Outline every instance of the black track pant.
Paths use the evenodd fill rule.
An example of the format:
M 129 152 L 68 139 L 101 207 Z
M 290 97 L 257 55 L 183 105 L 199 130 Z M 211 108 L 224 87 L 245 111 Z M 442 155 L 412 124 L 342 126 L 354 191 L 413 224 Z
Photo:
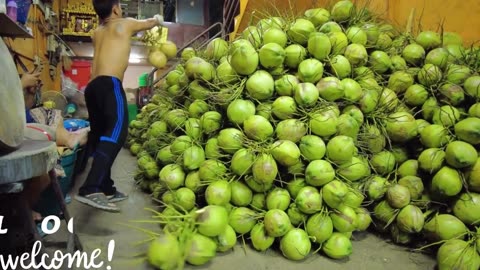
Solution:
M 115 159 L 125 142 L 128 131 L 128 117 L 126 96 L 122 86 L 122 82 L 117 78 L 109 76 L 99 76 L 90 82 L 85 90 L 85 98 L 88 111 L 91 131 L 89 135 L 88 142 L 90 151 L 93 151 L 93 163 L 84 185 L 79 189 L 79 194 L 84 196 L 93 193 L 102 192 L 108 195 L 112 195 L 117 191 L 111 178 L 111 168 Z

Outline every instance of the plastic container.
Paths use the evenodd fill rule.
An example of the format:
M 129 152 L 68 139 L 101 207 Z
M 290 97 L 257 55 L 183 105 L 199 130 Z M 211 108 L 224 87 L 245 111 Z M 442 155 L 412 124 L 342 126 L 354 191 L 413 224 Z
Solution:
M 135 104 L 128 104 L 128 121 L 129 123 L 134 120 L 135 120 L 138 112 L 138 106 Z
M 7 4 L 7 9 L 6 7 L 7 12 L 7 16 L 9 16 L 12 20 L 16 22 L 17 20 L 17 5 L 16 1 L 12 0 L 9 0 Z
M 22 24 L 26 24 L 30 7 L 31 5 L 31 0 L 16 0 L 17 4 L 17 21 Z
M 85 128 L 90 126 L 90 124 L 88 121 L 81 119 L 67 119 L 65 120 L 64 121 L 64 128 L 68 131 L 73 132 L 71 131 L 76 131 L 80 129 Z
M 65 112 L 67 115 L 72 115 L 76 112 L 77 108 L 77 105 L 73 103 L 69 103 L 66 107 Z
M 64 169 L 66 176 L 64 177 L 69 179 L 69 181 L 70 181 L 73 175 L 75 165 L 76 157 L 77 157 L 76 152 L 72 152 L 72 153 L 68 155 L 62 156 L 61 160 L 61 164 Z
M 91 63 L 90 61 L 80 60 L 74 60 L 72 63 L 71 69 L 68 71 L 64 71 L 64 75 L 69 78 L 74 82 L 78 84 L 78 87 L 80 90 L 85 87 L 88 83 L 91 77 Z
M 143 73 L 138 79 L 139 88 L 140 87 L 144 87 L 148 85 L 148 73 Z

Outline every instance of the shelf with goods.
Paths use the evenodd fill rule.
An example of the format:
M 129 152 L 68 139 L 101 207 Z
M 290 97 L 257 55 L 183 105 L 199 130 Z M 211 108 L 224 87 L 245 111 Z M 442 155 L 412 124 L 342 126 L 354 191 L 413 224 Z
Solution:
M 65 54 L 72 55 L 68 47 L 59 36 L 57 27 L 56 18 L 58 11 L 55 3 L 34 1 L 30 5 L 23 7 L 27 10 L 23 13 L 28 14 L 25 19 L 25 24 L 20 26 L 27 29 L 32 38 L 6 38 L 5 42 L 10 49 L 13 55 L 17 55 L 22 64 L 18 64 L 19 73 L 25 72 L 25 68 L 30 72 L 34 70 L 36 66 L 42 66 L 40 78 L 43 84 L 42 91 L 57 90 L 61 90 L 61 80 L 59 75 L 62 68 L 63 56 L 55 52 L 58 46 L 65 47 Z
M 33 38 L 33 37 L 25 28 L 14 21 L 4 13 L 0 13 L 0 25 L 3 25 L 0 29 L 0 36 L 4 37 L 17 38 Z
M 99 23 L 98 17 L 95 12 L 92 5 L 82 2 L 80 3 L 72 4 L 68 4 L 62 11 L 62 30 L 61 32 L 63 36 L 90 37 L 95 29 Z

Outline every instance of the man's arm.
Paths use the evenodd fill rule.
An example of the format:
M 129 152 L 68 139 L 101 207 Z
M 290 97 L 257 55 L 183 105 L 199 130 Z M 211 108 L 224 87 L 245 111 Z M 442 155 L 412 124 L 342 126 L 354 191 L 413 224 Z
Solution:
M 128 28 L 132 33 L 133 34 L 142 31 L 148 30 L 163 23 L 163 17 L 160 15 L 156 15 L 152 18 L 143 20 L 138 20 L 131 18 L 127 18 L 126 23 L 126 24 Z

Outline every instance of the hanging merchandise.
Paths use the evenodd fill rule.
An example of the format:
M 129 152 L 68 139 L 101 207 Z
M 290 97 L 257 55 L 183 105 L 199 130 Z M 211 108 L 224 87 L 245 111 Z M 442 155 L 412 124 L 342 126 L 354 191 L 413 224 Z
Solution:
M 61 51 L 62 49 L 58 42 L 57 41 L 55 36 L 53 35 L 49 35 L 47 40 L 47 44 L 48 50 L 47 49 L 48 54 L 49 66 L 49 73 L 52 80 L 54 80 L 56 76 L 56 67 L 60 60 Z
M 71 70 L 72 66 L 72 61 L 67 52 L 67 50 L 66 46 L 62 44 L 61 47 L 61 58 L 63 69 L 68 71 Z

